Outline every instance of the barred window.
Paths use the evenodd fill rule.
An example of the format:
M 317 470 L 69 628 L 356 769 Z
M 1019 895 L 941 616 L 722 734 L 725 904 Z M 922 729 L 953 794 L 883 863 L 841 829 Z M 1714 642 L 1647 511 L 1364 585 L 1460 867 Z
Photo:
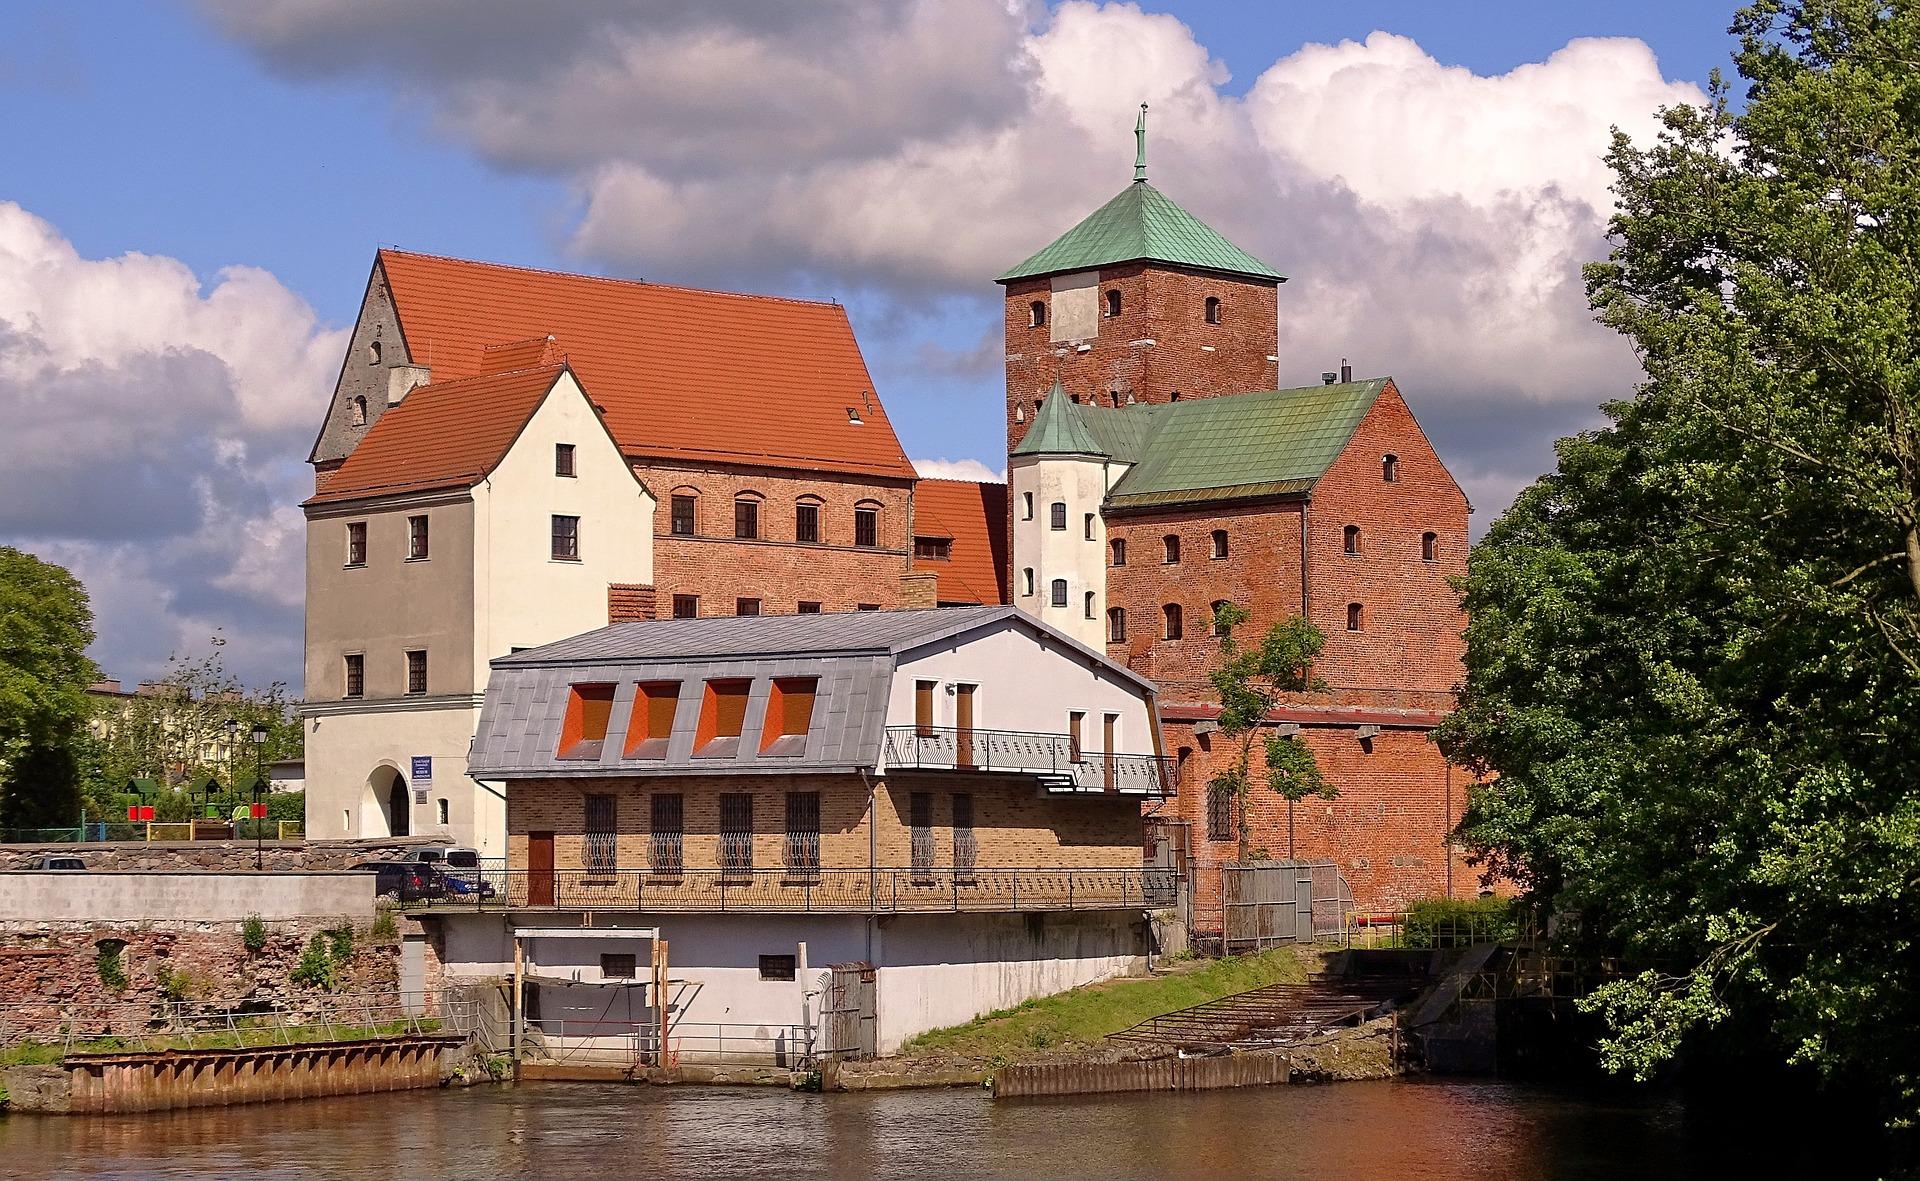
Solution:
M 752 871 L 753 799 L 752 793 L 736 792 L 720 793 L 720 858 L 722 871 L 729 874 L 746 874 Z
M 926 881 L 931 879 L 935 855 L 933 846 L 932 823 L 932 794 L 928 792 L 911 792 L 910 796 L 911 862 L 913 876 L 916 881 Z
M 613 794 L 594 793 L 585 795 L 584 816 L 584 868 L 590 871 L 609 872 L 616 870 L 617 797 Z
M 425 694 L 428 688 L 427 653 L 423 650 L 406 651 L 407 681 L 407 694 Z
M 650 865 L 656 875 L 679 877 L 683 869 L 684 816 L 683 795 L 679 793 L 655 793 L 651 798 Z
M 361 698 L 364 694 L 364 654 L 348 654 L 344 656 L 345 668 L 345 677 L 344 696 L 350 698 Z
M 970 881 L 977 861 L 978 849 L 974 825 L 974 800 L 970 793 L 955 793 L 952 797 L 952 822 L 953 866 L 956 877 Z
M 1236 839 L 1236 793 L 1230 789 L 1217 786 L 1208 786 L 1207 839 L 1211 841 L 1230 841 Z
M 785 866 L 790 875 L 811 876 L 818 873 L 820 866 L 820 792 L 788 792 L 785 799 L 786 811 Z

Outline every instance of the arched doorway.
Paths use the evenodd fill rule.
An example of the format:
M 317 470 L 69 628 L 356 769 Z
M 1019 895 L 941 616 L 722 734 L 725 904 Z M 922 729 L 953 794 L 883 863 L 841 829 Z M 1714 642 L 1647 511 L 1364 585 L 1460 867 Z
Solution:
M 410 834 L 410 820 L 411 810 L 407 781 L 396 768 L 383 765 L 374 769 L 366 782 L 370 806 L 378 815 L 385 833 L 369 832 L 365 835 L 405 836 Z

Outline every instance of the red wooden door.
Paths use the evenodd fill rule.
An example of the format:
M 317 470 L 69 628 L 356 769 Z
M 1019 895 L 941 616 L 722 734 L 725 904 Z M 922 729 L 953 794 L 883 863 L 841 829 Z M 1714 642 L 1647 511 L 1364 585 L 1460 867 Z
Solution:
M 528 833 L 528 881 L 527 906 L 553 906 L 555 899 L 555 866 L 554 833 L 550 831 L 536 831 Z

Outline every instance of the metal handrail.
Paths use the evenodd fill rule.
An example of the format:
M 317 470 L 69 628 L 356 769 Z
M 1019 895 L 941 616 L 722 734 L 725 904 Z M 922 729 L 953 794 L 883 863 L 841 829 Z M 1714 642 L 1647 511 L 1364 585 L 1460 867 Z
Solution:
M 905 770 L 954 770 L 1035 774 L 1063 781 L 1069 790 L 1150 795 L 1172 795 L 1177 791 L 1178 759 L 1169 756 L 1092 750 L 1077 745 L 1068 734 L 975 728 L 894 726 L 885 728 L 886 765 Z
M 0 1004 L 0 1047 L 27 1044 L 60 1046 L 63 1053 L 237 1048 L 473 1031 L 476 1010 L 473 1000 L 450 997 L 436 998 L 431 1007 L 397 994 L 339 994 L 317 997 L 295 1007 L 252 1009 L 248 1001 L 83 1001 L 11 1002 Z
M 727 867 L 595 870 L 578 869 L 462 871 L 469 892 L 405 898 L 398 902 L 403 909 L 466 910 L 598 910 L 702 912 L 915 913 L 1158 908 L 1173 904 L 1178 875 L 1176 870 L 1141 866 L 1081 868 L 1039 867 L 987 867 L 967 866 L 822 869 L 809 866 L 733 869 Z

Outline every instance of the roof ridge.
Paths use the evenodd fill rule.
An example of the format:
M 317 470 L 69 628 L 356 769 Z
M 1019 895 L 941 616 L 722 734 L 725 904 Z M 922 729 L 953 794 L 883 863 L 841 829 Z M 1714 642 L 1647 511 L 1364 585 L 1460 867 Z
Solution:
M 492 370 L 461 377 L 423 383 L 409 392 L 408 397 L 423 390 L 441 389 L 477 382 L 550 371 L 556 375 L 571 368 L 563 353 L 559 360 L 543 362 L 539 364 L 512 369 Z M 405 398 L 395 406 L 405 406 Z
M 650 289 L 837 309 L 845 313 L 845 305 L 834 299 L 818 300 L 782 295 L 733 291 L 662 282 L 640 278 L 599 275 L 582 272 L 491 261 L 402 249 L 395 247 L 379 247 L 377 253 L 381 255 L 397 255 L 499 270 L 506 270 L 629 287 L 644 287 Z

